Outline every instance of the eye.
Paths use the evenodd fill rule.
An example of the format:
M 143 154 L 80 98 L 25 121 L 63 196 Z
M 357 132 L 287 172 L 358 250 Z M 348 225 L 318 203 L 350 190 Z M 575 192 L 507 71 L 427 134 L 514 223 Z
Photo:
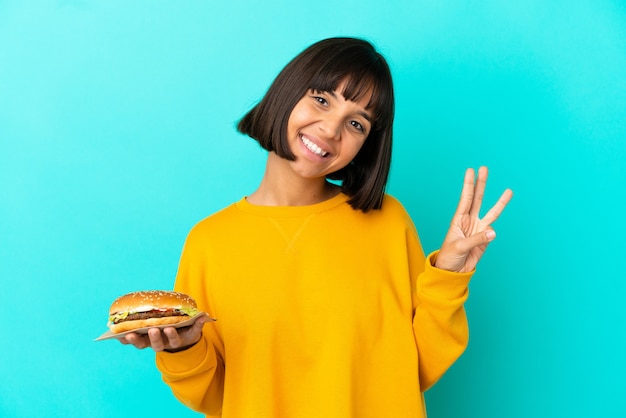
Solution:
M 327 106 L 328 104 L 328 102 L 324 97 L 320 96 L 312 96 L 313 99 L 322 105 Z
M 355 120 L 351 120 L 353 121 L 350 121 L 351 126 L 352 126 L 356 129 L 362 133 L 365 133 L 366 129 L 361 123 Z

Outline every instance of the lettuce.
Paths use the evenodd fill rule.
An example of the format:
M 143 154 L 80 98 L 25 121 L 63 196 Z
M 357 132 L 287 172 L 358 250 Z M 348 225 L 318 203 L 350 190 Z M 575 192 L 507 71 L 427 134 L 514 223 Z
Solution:
M 179 308 L 178 310 L 183 313 L 191 317 L 196 316 L 196 315 L 201 312 L 196 308 L 192 307 L 187 307 L 189 308 Z

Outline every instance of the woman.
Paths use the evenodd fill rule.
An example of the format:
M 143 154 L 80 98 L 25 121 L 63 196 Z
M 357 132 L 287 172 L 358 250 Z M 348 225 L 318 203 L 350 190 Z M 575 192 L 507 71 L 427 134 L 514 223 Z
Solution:
M 481 220 L 479 215 L 488 169 L 467 170 L 459 206 L 440 250 L 425 257 L 414 224 L 399 202 L 384 192 L 390 165 L 394 100 L 391 75 L 385 59 L 367 41 L 351 38 L 331 38 L 319 42 L 304 50 L 281 71 L 261 102 L 240 121 L 239 130 L 257 140 L 268 152 L 266 170 L 258 188 L 248 196 L 201 221 L 189 233 L 182 256 L 174 289 L 194 296 L 200 308 L 219 319 L 210 324 L 201 319 L 188 329 L 151 329 L 147 336 L 129 334 L 123 342 L 155 350 L 163 379 L 183 403 L 209 417 L 426 417 L 423 392 L 433 385 L 465 349 L 469 337 L 464 308 L 469 280 L 488 243 L 496 236 L 491 226 L 513 195 L 508 189 Z

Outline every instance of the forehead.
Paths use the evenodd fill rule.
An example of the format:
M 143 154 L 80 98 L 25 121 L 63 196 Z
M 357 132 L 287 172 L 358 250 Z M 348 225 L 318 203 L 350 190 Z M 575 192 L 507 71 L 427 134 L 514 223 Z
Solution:
M 370 102 L 372 94 L 372 90 L 373 89 L 369 88 L 363 92 L 365 93 L 359 95 L 356 97 L 352 97 L 346 93 L 346 88 L 345 83 L 340 83 L 335 90 L 329 92 L 334 98 L 338 97 L 338 95 L 342 96 L 344 100 L 354 103 L 357 109 L 357 112 L 371 122 L 373 118 L 373 113 L 369 107 Z
M 353 102 L 363 108 L 363 110 L 367 113 L 368 119 L 372 119 L 372 103 L 373 87 L 368 83 L 362 83 L 358 85 L 350 82 L 350 79 L 345 78 L 332 87 L 327 89 L 320 89 L 312 88 L 312 90 L 319 91 L 326 91 L 336 98 L 339 94 L 347 101 Z
M 372 80 L 365 79 L 361 77 L 346 75 L 347 76 L 335 77 L 325 80 L 319 80 L 313 81 L 311 88 L 315 90 L 324 91 L 333 91 L 341 93 L 346 100 L 355 101 L 359 101 L 363 97 L 371 98 L 374 84 Z
M 338 92 L 347 100 L 355 102 L 362 102 L 364 99 L 369 104 L 373 92 L 373 88 L 370 83 L 363 82 L 359 84 L 352 85 L 349 79 L 344 79 L 337 85 L 334 91 Z

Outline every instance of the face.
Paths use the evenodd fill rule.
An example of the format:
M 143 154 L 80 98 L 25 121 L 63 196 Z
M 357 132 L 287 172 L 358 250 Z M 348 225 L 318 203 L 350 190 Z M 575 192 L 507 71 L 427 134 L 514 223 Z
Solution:
M 347 100 L 342 96 L 343 83 L 341 83 L 334 92 L 324 92 L 308 91 L 295 106 L 288 121 L 287 131 L 290 148 L 296 157 L 295 161 L 289 161 L 291 168 L 302 177 L 314 179 L 324 179 L 326 175 L 339 170 L 349 164 L 359 151 L 367 138 L 372 126 L 372 114 L 366 107 L 372 94 L 366 94 L 357 102 Z

